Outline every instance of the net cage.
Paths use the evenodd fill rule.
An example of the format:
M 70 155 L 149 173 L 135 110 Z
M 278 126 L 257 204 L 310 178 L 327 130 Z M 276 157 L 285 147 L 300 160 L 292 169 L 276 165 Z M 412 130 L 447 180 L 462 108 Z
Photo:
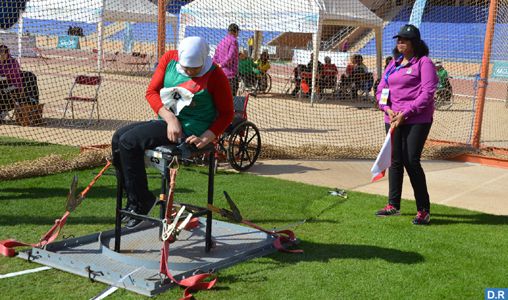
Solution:
M 237 40 L 239 48 L 238 94 L 255 93 L 248 103 L 248 119 L 260 129 L 262 140 L 262 157 L 312 159 L 375 158 L 385 135 L 383 113 L 376 107 L 375 90 L 385 64 L 395 45 L 393 37 L 403 25 L 411 22 L 417 24 L 430 51 L 430 58 L 447 73 L 435 95 L 434 122 L 424 152 L 426 158 L 447 158 L 480 149 L 472 147 L 474 138 L 479 137 L 479 146 L 503 150 L 494 154 L 504 156 L 508 147 L 508 104 L 507 1 L 497 1 L 493 10 L 490 1 L 472 0 L 393 1 L 377 0 L 297 0 L 285 1 L 251 0 L 237 1 L 215 0 L 170 0 L 165 2 L 165 27 L 162 31 L 157 1 L 141 0 L 8 0 L 0 4 L 3 25 L 0 34 L 0 43 L 8 48 L 12 63 L 2 69 L 0 100 L 1 114 L 0 141 L 16 139 L 15 147 L 34 142 L 81 146 L 109 144 L 115 130 L 129 123 L 153 119 L 154 115 L 145 99 L 145 92 L 158 59 L 158 40 L 165 41 L 164 50 L 176 49 L 179 40 L 188 36 L 199 36 L 208 40 L 212 57 L 218 44 L 227 36 L 230 23 L 239 26 Z M 16 68 L 15 63 L 19 66 L 21 81 L 17 92 L 8 73 Z M 362 76 L 353 76 L 351 70 L 363 69 Z M 487 63 L 488 72 L 482 76 L 481 68 Z M 486 89 L 485 97 L 478 97 L 482 88 Z M 316 52 L 317 67 L 310 57 Z M 87 78 L 84 85 L 79 79 Z M 489 33 L 493 37 L 486 43 Z

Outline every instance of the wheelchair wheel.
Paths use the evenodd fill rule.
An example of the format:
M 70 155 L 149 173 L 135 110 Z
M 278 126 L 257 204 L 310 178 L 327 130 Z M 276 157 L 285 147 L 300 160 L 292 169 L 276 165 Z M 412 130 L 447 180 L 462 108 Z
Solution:
M 272 85 L 272 78 L 270 74 L 266 73 L 265 76 L 266 74 L 266 87 L 264 93 L 269 93 L 271 91 Z
M 266 72 L 263 76 L 263 78 L 258 78 L 256 81 L 256 85 L 255 90 L 258 94 L 262 94 L 269 93 L 269 92 L 271 89 L 272 81 L 271 76 L 267 73 Z
M 295 83 L 293 77 L 289 77 L 286 81 L 283 88 L 283 93 L 286 95 L 290 95 L 294 88 Z
M 236 126 L 232 131 L 229 138 L 227 152 L 228 163 L 237 171 L 244 171 L 248 169 L 256 162 L 261 150 L 261 140 L 259 130 L 252 122 L 244 121 Z
M 438 110 L 448 110 L 453 104 L 453 93 L 451 89 L 444 88 L 437 91 L 436 92 L 434 97 L 435 103 L 435 108 Z
M 244 95 L 246 91 L 246 87 L 244 81 L 245 80 L 239 80 L 239 83 L 237 95 Z

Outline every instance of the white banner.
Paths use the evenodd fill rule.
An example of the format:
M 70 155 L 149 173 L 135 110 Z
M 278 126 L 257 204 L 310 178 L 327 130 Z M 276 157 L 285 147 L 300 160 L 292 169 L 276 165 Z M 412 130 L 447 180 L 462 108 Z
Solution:
M 339 68 L 345 68 L 349 62 L 350 58 L 350 54 L 346 52 L 319 51 L 319 61 L 324 64 L 324 58 L 327 56 L 331 58 L 331 63 L 336 65 Z M 304 64 L 304 65 L 308 64 L 310 60 L 310 56 L 313 51 L 309 50 L 304 50 L 295 49 L 293 52 L 293 57 L 292 62 L 296 64 Z

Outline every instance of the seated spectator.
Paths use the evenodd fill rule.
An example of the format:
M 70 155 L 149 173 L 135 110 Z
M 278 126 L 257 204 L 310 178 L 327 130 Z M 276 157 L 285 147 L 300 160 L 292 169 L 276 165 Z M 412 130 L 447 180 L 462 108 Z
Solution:
M 302 64 L 299 64 L 293 69 L 293 73 L 295 85 L 295 87 L 293 91 L 291 93 L 292 96 L 296 96 L 300 90 L 301 80 L 301 74 L 306 68 L 306 66 Z
M 265 74 L 271 67 L 269 60 L 269 55 L 267 51 L 263 51 L 260 56 L 260 58 L 256 61 L 257 67 L 262 74 Z
M 355 55 L 353 71 L 353 80 L 355 84 L 355 87 L 353 91 L 353 97 L 356 97 L 358 91 L 363 91 L 368 93 L 372 87 L 374 83 L 373 76 L 369 71 L 367 67 L 363 62 L 363 56 L 359 54 Z
M 383 70 L 387 70 L 386 69 L 390 63 L 393 59 L 393 57 L 391 56 L 389 56 L 385 58 L 385 64 Z M 374 89 L 373 87 L 374 93 L 377 91 L 377 88 L 380 82 L 381 78 L 377 78 L 374 84 Z
M 435 63 L 435 67 L 438 78 L 439 79 L 437 89 L 434 96 L 435 102 L 436 107 L 440 107 L 444 102 L 448 102 L 451 100 L 453 93 L 452 86 L 450 82 L 448 72 L 444 68 L 441 62 L 439 61 Z
M 313 68 L 313 61 L 314 57 L 312 52 L 311 52 L 310 59 L 307 65 L 304 65 L 300 64 L 296 67 L 293 69 L 295 83 L 295 87 L 291 94 L 292 96 L 296 96 L 300 90 L 301 86 L 302 77 L 302 73 L 306 73 L 307 76 L 307 74 L 312 72 Z M 322 63 L 318 61 L 318 74 L 322 73 L 323 68 L 323 64 Z M 306 84 L 310 85 L 310 82 Z
M 314 55 L 312 52 L 310 55 L 310 60 L 306 67 L 307 67 L 306 70 L 308 72 L 312 72 L 313 68 Z M 321 73 L 323 69 L 323 65 L 318 59 L 318 73 Z
M 6 117 L 8 112 L 13 109 L 16 101 L 15 99 L 20 99 L 23 94 L 23 87 L 20 67 L 17 61 L 10 55 L 8 47 L 4 45 L 0 45 L 0 120 L 2 120 Z
M 446 87 L 448 83 L 449 79 L 448 73 L 444 68 L 441 62 L 439 61 L 435 63 L 436 72 L 439 79 L 437 90 L 442 89 Z
M 373 77 L 372 73 L 368 72 L 368 68 L 363 62 L 363 58 L 360 54 L 356 54 L 351 57 L 351 61 L 346 69 L 346 73 L 341 76 L 340 88 L 342 93 L 345 97 L 352 98 L 357 98 L 359 90 L 369 92 L 373 85 Z
M 256 61 L 257 67 L 260 72 L 258 76 L 259 83 L 258 87 L 260 91 L 262 91 L 266 90 L 267 86 L 267 76 L 265 75 L 271 67 L 269 60 L 269 55 L 267 51 L 263 51 L 260 56 L 260 60 Z
M 251 87 L 255 85 L 255 83 L 257 76 L 261 73 L 258 69 L 258 67 L 251 57 L 249 57 L 245 52 L 247 51 L 242 51 L 239 55 L 239 67 L 238 69 L 239 75 L 241 79 L 244 83 L 246 87 Z
M 336 66 L 336 65 L 331 63 L 331 58 L 327 56 L 324 60 L 325 60 L 325 64 L 323 66 L 323 70 L 321 74 L 321 83 L 323 87 L 332 88 L 334 88 L 337 81 L 338 70 Z

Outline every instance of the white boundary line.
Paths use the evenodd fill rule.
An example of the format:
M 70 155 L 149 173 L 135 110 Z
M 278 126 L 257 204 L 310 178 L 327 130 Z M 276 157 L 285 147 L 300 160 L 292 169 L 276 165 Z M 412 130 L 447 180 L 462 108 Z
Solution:
M 8 278 L 17 276 L 22 275 L 33 273 L 46 270 L 52 269 L 53 268 L 47 266 L 31 269 L 11 273 L 0 275 L 0 279 Z
M 468 98 L 475 98 L 476 96 L 467 95 L 463 94 L 458 94 L 455 93 L 452 95 L 456 96 Z M 507 100 L 508 99 L 504 99 L 496 98 L 487 97 L 484 99 L 488 100 L 492 100 L 506 102 Z
M 99 295 L 92 298 L 89 300 L 101 300 L 107 297 L 112 294 L 118 290 L 118 287 L 113 286 L 109 286 L 99 294 Z

